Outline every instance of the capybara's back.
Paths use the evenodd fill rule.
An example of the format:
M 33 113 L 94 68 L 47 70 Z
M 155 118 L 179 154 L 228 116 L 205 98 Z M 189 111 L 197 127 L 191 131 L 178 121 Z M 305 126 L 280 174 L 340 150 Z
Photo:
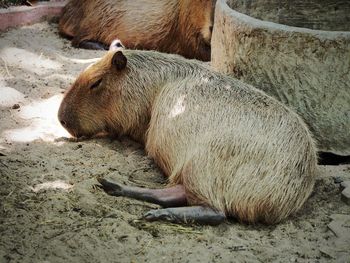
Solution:
M 184 186 L 187 200 L 190 205 L 205 205 L 246 222 L 277 223 L 299 209 L 312 191 L 316 175 L 316 150 L 310 134 L 305 124 L 296 114 L 274 99 L 252 87 L 232 78 L 213 72 L 198 62 L 185 60 L 181 57 L 152 52 L 126 50 L 124 59 L 120 62 L 112 62 L 117 55 L 122 56 L 120 51 L 108 53 L 101 61 L 90 67 L 81 75 L 66 95 L 62 103 L 59 116 L 69 131 L 76 136 L 95 134 L 103 130 L 115 134 L 126 134 L 145 144 L 146 150 L 154 159 L 168 177 L 171 185 L 179 184 Z M 95 92 L 96 80 L 99 85 Z
M 206 61 L 210 60 L 210 48 L 211 34 L 213 23 L 213 16 L 215 0 L 137 0 L 133 1 L 111 0 L 91 0 L 87 1 L 77 0 L 69 0 L 64 9 L 59 24 L 59 29 L 62 34 L 72 37 L 73 46 L 78 46 L 87 41 L 94 41 L 102 44 L 108 47 L 115 38 L 120 39 L 127 48 L 134 49 L 140 49 L 157 50 L 162 52 L 179 54 L 188 58 L 194 58 Z

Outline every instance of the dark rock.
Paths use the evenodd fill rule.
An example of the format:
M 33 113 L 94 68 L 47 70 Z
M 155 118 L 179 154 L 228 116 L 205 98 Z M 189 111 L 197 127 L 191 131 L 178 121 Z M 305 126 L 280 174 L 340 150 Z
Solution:
M 12 107 L 12 109 L 19 109 L 20 107 L 20 105 L 18 104 L 14 104 Z
M 333 177 L 334 182 L 335 184 L 339 184 L 343 182 L 343 179 L 337 176 L 335 177 Z

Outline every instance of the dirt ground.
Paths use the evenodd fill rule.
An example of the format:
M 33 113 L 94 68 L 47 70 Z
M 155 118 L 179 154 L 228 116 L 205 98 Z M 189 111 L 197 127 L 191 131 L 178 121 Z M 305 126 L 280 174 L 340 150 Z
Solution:
M 350 206 L 341 201 L 341 193 L 338 181 L 350 179 L 350 165 L 330 166 L 320 166 L 320 174 L 313 193 L 301 211 L 284 222 L 274 226 L 241 224 L 232 219 L 218 226 L 183 226 L 161 222 L 149 223 L 142 220 L 142 214 L 158 206 L 121 197 L 111 197 L 95 187 L 97 176 L 102 175 L 129 185 L 153 187 L 163 187 L 166 183 L 160 171 L 146 155 L 141 146 L 127 139 L 119 141 L 103 138 L 77 142 L 66 138 L 70 137 L 59 125 L 56 115 L 62 95 L 82 69 L 91 63 L 91 59 L 100 56 L 104 53 L 71 48 L 70 41 L 58 37 L 57 24 L 41 23 L 0 33 L 0 262 L 350 262 Z

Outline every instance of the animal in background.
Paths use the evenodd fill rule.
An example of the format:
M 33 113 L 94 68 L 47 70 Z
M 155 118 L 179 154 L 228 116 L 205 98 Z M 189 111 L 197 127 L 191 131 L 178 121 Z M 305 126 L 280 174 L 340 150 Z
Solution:
M 94 1 L 70 0 L 65 7 L 59 22 L 59 30 L 61 34 L 71 37 L 73 46 L 94 49 L 108 49 L 108 47 L 115 38 L 120 39 L 128 49 L 137 49 L 156 50 L 162 52 L 179 54 L 187 58 L 194 58 L 199 60 L 210 61 L 211 50 L 210 43 L 213 24 L 214 7 L 216 0 L 135 0 L 131 1 L 115 0 L 96 0 Z
M 191 222 L 213 224 L 218 224 L 228 217 L 234 217 L 243 222 L 253 223 L 260 222 L 271 224 L 279 222 L 299 210 L 312 191 L 316 176 L 316 149 L 311 135 L 303 121 L 292 111 L 271 97 L 249 85 L 211 70 L 205 65 L 195 60 L 187 60 L 179 56 L 150 51 L 123 50 L 116 44 L 116 49 L 112 49 L 100 60 L 83 71 L 65 95 L 59 110 L 58 117 L 62 125 L 75 137 L 90 136 L 103 132 L 112 135 L 126 135 L 145 145 L 146 151 L 160 167 L 169 181 L 169 186 L 163 189 L 149 189 L 122 185 L 102 178 L 98 178 L 102 188 L 110 195 L 125 196 L 159 204 L 165 208 L 148 211 L 144 217 L 151 221 L 161 219 L 176 222 Z

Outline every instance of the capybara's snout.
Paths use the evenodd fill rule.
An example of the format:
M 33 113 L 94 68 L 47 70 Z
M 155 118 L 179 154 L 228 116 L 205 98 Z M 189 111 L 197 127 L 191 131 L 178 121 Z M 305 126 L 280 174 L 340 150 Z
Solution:
M 75 137 L 80 137 L 78 130 L 76 118 L 74 118 L 74 116 L 73 112 L 72 112 L 64 101 L 62 101 L 58 113 L 58 119 L 60 123 L 69 133 Z

